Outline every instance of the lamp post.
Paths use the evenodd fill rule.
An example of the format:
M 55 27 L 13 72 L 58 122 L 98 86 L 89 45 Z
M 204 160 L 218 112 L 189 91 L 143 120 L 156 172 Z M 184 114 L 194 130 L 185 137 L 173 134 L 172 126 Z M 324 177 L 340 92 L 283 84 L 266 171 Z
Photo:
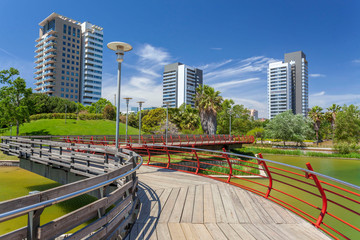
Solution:
M 232 121 L 231 117 L 232 113 L 232 109 L 230 107 L 229 114 L 230 115 L 229 122 L 229 134 L 231 137 L 231 121 Z
M 127 144 L 128 134 L 128 109 L 129 101 L 133 98 L 126 97 L 128 98 L 124 98 L 126 101 L 127 108 L 126 115 L 126 137 L 125 141 Z
M 136 103 L 139 103 L 139 138 L 138 142 L 140 145 L 141 131 L 141 119 L 142 121 L 141 116 L 141 111 L 142 103 L 144 103 L 144 101 L 139 101 Z
M 118 67 L 117 86 L 117 93 L 116 98 L 117 96 L 116 121 L 116 148 L 120 147 L 119 146 L 119 121 L 120 101 L 120 95 L 121 75 L 121 64 L 123 61 L 124 56 L 124 52 L 126 52 L 132 50 L 132 46 L 126 43 L 122 42 L 111 42 L 107 44 L 107 47 L 111 50 L 115 51 L 117 56 Z
M 165 134 L 166 136 L 165 135 L 166 141 L 166 146 L 168 142 L 168 109 L 170 102 L 164 102 L 165 105 L 166 103 L 166 125 Z
M 67 105 L 65 103 L 65 125 L 66 123 L 66 119 L 67 115 L 66 117 L 67 113 Z

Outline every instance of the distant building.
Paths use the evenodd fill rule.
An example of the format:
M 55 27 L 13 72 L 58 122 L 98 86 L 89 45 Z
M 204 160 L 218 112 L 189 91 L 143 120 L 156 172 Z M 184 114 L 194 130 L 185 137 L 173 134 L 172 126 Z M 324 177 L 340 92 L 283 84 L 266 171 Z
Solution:
M 195 107 L 194 97 L 196 93 L 196 89 L 199 85 L 203 84 L 203 71 L 199 69 L 185 65 L 178 62 L 164 66 L 163 81 L 163 106 L 165 106 L 165 102 L 169 102 L 169 107 L 180 107 L 184 103 L 189 104 L 193 107 Z
M 254 109 L 249 109 L 250 113 L 250 116 L 253 117 L 254 120 L 258 120 L 258 111 Z
M 139 107 L 131 107 L 131 112 L 134 112 L 136 115 L 139 110 Z M 141 111 L 146 110 L 152 110 L 158 108 L 156 107 L 146 107 L 141 109 L 143 110 Z
M 301 51 L 290 53 L 285 54 L 285 62 L 275 62 L 269 64 L 268 73 L 268 111 L 269 119 L 273 119 L 276 115 L 288 110 L 292 110 L 294 114 L 302 114 L 303 116 L 307 116 L 308 110 L 308 63 L 305 54 Z
M 35 91 L 39 93 L 44 93 L 50 96 L 58 96 L 73 101 L 88 105 L 99 100 L 101 96 L 102 72 L 103 40 L 103 28 L 86 22 L 82 23 L 77 21 L 60 15 L 56 13 L 53 13 L 40 23 L 39 37 L 36 41 L 35 82 Z

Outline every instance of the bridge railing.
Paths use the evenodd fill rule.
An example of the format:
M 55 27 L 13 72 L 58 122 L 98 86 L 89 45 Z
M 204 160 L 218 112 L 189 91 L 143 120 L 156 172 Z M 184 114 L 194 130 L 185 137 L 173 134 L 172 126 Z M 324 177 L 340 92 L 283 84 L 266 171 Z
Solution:
M 117 150 L 111 147 L 95 145 L 57 142 L 40 139 L 35 139 L 11 137 L 1 137 L 0 149 L 8 154 L 39 163 L 65 169 L 70 172 L 89 177 L 88 178 L 34 194 L 6 201 L 0 203 L 0 222 L 27 215 L 28 225 L 1 236 L 0 239 L 53 239 L 64 234 L 82 224 L 91 220 L 92 222 L 74 233 L 65 235 L 67 239 L 78 239 L 86 237 L 92 239 L 109 238 L 119 235 L 124 236 L 138 211 L 139 201 L 136 193 L 138 182 L 136 171 L 142 164 L 142 158 L 137 154 L 126 149 Z M 48 207 L 90 192 L 98 193 L 98 200 L 58 218 L 44 224 L 40 224 L 41 213 Z
M 230 144 L 253 143 L 255 140 L 253 136 L 219 134 L 215 135 L 205 135 L 207 134 L 197 135 L 181 134 L 177 135 L 173 134 L 168 134 L 168 136 L 161 134 L 157 134 L 153 135 L 142 135 L 139 139 L 139 135 L 128 135 L 127 142 L 125 135 L 119 135 L 119 141 L 124 145 L 125 143 L 132 144 L 140 143 L 141 144 L 162 144 L 180 146 L 191 146 L 195 144 L 196 146 L 207 145 Z M 82 136 L 78 135 L 73 135 L 71 136 L 37 136 L 35 137 L 46 140 L 57 141 L 61 141 L 71 143 L 80 143 L 85 144 L 87 143 L 99 145 L 115 145 L 115 135 L 95 135 L 91 136 L 85 135 Z M 27 136 L 26 138 L 31 138 L 31 136 Z
M 263 159 L 261 154 L 255 157 L 223 151 L 223 152 L 194 148 L 145 144 L 141 146 L 135 144 L 128 146 L 142 156 L 146 165 L 162 168 L 171 169 L 204 176 L 232 184 L 264 197 L 295 213 L 308 221 L 335 239 L 351 239 L 360 234 L 360 187 L 313 171 L 310 163 L 306 163 L 306 169 L 274 161 Z M 280 219 L 275 211 L 271 218 Z

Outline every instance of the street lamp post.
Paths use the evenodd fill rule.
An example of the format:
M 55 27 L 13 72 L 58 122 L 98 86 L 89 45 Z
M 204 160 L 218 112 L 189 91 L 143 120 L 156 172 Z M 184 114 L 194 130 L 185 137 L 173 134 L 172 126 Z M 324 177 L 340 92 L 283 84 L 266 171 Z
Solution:
M 166 126 L 165 133 L 166 137 L 165 135 L 166 141 L 166 146 L 168 142 L 168 123 L 169 125 L 168 116 L 168 109 L 170 102 L 164 102 L 165 105 L 166 103 Z
M 67 115 L 66 117 L 67 113 L 67 105 L 65 103 L 65 125 L 66 123 L 66 119 Z
M 140 145 L 141 140 L 140 142 L 141 134 L 141 119 L 142 121 L 141 116 L 141 111 L 142 103 L 144 103 L 144 101 L 140 101 L 136 103 L 139 103 L 139 138 L 138 142 Z
M 111 42 L 107 44 L 108 48 L 115 51 L 117 56 L 118 67 L 117 86 L 117 93 L 116 98 L 117 96 L 116 121 L 116 148 L 120 147 L 119 146 L 119 121 L 120 101 L 120 96 L 121 76 L 121 64 L 123 61 L 124 56 L 124 52 L 126 52 L 132 50 L 132 46 L 126 43 L 122 42 Z
M 126 97 L 128 98 L 124 98 L 126 101 L 127 110 L 126 113 L 126 137 L 125 141 L 127 144 L 128 136 L 128 109 L 129 101 L 133 98 Z
M 232 113 L 232 109 L 230 109 L 229 112 L 230 117 L 229 122 L 229 134 L 231 137 L 231 121 L 232 121 L 231 117 Z

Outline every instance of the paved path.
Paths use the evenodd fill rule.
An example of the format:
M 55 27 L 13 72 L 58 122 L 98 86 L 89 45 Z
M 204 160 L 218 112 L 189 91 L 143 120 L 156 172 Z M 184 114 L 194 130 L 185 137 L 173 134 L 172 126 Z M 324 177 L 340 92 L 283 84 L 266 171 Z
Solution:
M 138 193 L 142 204 L 139 216 L 132 230 L 127 239 L 202 239 L 206 240 L 237 239 L 331 239 L 304 220 L 274 203 L 240 188 L 207 178 L 185 173 L 151 167 L 142 166 L 138 174 L 140 181 Z

